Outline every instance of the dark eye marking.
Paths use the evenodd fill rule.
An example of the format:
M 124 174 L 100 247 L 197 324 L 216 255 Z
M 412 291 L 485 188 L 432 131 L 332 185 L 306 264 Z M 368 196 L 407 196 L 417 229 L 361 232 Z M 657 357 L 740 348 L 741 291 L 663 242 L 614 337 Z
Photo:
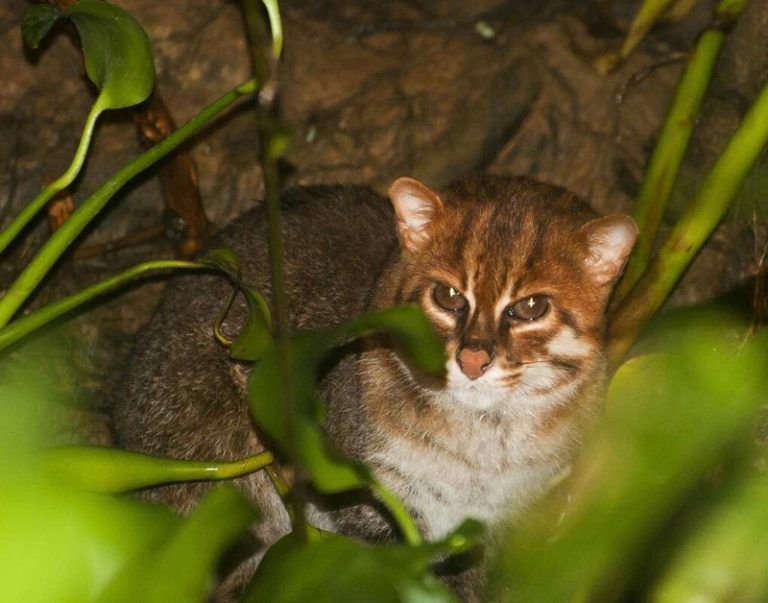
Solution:
M 511 304 L 506 308 L 505 312 L 508 317 L 516 320 L 529 321 L 537 320 L 543 317 L 547 312 L 550 306 L 548 296 L 541 294 L 535 294 L 523 298 Z
M 461 313 L 465 311 L 468 305 L 468 301 L 463 294 L 453 287 L 442 283 L 435 283 L 432 290 L 432 297 L 435 303 L 442 308 L 450 312 Z
M 577 323 L 573 315 L 569 312 L 561 308 L 558 309 L 561 320 L 568 326 L 573 330 L 577 338 L 581 336 L 584 333 Z
M 563 369 L 569 373 L 573 373 L 577 372 L 582 369 L 583 363 L 581 360 L 573 358 L 554 357 L 549 359 L 550 364 L 556 367 Z

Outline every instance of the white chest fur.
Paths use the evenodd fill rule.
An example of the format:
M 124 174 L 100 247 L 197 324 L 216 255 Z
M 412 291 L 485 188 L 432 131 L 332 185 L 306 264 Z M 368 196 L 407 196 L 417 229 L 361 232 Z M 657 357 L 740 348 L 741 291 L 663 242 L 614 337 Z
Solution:
M 418 433 L 416 425 L 404 426 L 408 430 L 398 434 L 389 432 L 367 459 L 383 483 L 399 495 L 420 520 L 427 537 L 434 539 L 444 536 L 459 525 L 466 518 L 474 518 L 490 524 L 509 517 L 528 506 L 565 464 L 572 434 L 560 432 L 543 435 L 539 432 L 539 422 L 532 415 L 495 417 L 469 414 L 459 409 L 446 411 L 452 428 L 439 434 Z

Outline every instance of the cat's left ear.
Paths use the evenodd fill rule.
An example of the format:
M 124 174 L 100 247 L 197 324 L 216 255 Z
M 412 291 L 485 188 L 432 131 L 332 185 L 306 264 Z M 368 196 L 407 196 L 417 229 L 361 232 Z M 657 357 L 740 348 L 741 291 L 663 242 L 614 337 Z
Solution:
M 415 252 L 419 250 L 428 239 L 430 226 L 432 221 L 436 214 L 442 211 L 443 204 L 439 196 L 425 185 L 411 178 L 403 177 L 396 180 L 389 189 L 389 196 L 396 214 L 398 235 L 404 249 Z
M 621 214 L 615 214 L 590 221 L 582 227 L 582 231 L 586 234 L 588 247 L 587 265 L 593 276 L 600 284 L 611 284 L 618 278 L 637 239 L 638 229 L 634 219 L 627 215 Z

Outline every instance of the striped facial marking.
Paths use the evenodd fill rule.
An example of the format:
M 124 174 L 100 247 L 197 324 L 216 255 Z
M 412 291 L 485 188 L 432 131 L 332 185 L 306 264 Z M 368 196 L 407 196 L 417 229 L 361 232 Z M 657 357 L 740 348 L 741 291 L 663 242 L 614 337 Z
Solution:
M 495 407 L 532 405 L 566 399 L 602 366 L 605 309 L 611 289 L 632 242 L 621 248 L 621 236 L 593 236 L 596 241 L 608 241 L 615 253 L 602 263 L 601 249 L 591 240 L 590 225 L 607 221 L 596 218 L 588 207 L 564 190 L 525 179 L 498 178 L 485 176 L 458 183 L 432 201 L 431 219 L 419 235 L 423 243 L 404 254 L 405 277 L 401 289 L 401 299 L 419 302 L 445 343 L 448 375 L 444 393 L 455 401 L 480 410 Z M 618 224 L 626 230 L 626 220 Z

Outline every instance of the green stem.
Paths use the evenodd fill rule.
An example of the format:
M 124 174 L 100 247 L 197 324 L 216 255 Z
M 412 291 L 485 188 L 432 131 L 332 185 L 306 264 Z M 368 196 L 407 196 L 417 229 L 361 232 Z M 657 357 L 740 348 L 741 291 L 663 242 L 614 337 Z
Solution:
M 177 460 L 102 446 L 64 446 L 47 450 L 43 457 L 45 469 L 71 483 L 75 483 L 89 491 L 105 493 L 119 493 L 160 484 L 189 481 L 233 479 L 263 469 L 274 461 L 273 453 L 266 451 L 234 461 L 226 462 Z
M 74 157 L 69 167 L 62 175 L 49 185 L 44 188 L 39 195 L 28 204 L 0 234 L 0 255 L 8 246 L 43 207 L 59 192 L 67 188 L 80 172 L 85 160 L 97 119 L 103 109 L 102 97 L 100 95 L 91 107 Z
M 620 58 L 625 59 L 634 49 L 658 20 L 672 5 L 674 0 L 644 0 L 631 25 L 620 51 Z
M 714 230 L 732 203 L 742 182 L 768 141 L 768 84 L 762 90 L 712 169 L 702 183 L 693 202 L 682 215 L 647 270 L 614 315 L 610 329 L 609 358 L 615 366 L 624 355 L 652 315 L 659 309 L 698 251 Z
M 266 49 L 268 42 L 268 33 L 262 15 L 262 4 L 261 0 L 243 0 L 243 9 L 248 39 L 248 44 L 253 74 L 256 79 L 261 82 L 267 82 L 270 75 L 270 62 L 266 54 Z
M 270 28 L 272 36 L 272 50 L 274 59 L 278 60 L 281 55 L 283 43 L 283 37 L 281 17 L 277 0 L 262 0 L 267 11 L 270 24 Z
M 703 98 L 711 78 L 715 63 L 725 41 L 725 30 L 737 19 L 746 4 L 745 0 L 722 0 L 715 9 L 715 25 L 704 31 L 690 55 L 651 157 L 646 175 L 636 200 L 633 213 L 639 228 L 638 240 L 615 294 L 615 304 L 624 299 L 637 282 L 647 267 L 673 185 L 677 177 L 680 165 L 688 145 L 691 132 L 698 116 Z
M 167 138 L 138 157 L 122 168 L 81 204 L 54 234 L 39 251 L 0 300 L 0 327 L 5 326 L 20 307 L 29 297 L 52 267 L 75 239 L 108 202 L 129 180 L 161 159 L 198 131 L 213 118 L 238 99 L 244 95 L 253 93 L 257 88 L 256 81 L 252 79 L 235 88 L 212 103 Z
M 52 303 L 32 313 L 14 321 L 4 328 L 0 329 L 0 351 L 6 348 L 32 332 L 38 329 L 64 314 L 88 302 L 96 297 L 111 291 L 134 279 L 154 271 L 172 269 L 211 269 L 208 265 L 191 262 L 170 260 L 158 260 L 145 262 L 86 288 L 73 295 Z
M 290 486 L 282 474 L 280 466 L 276 463 L 272 463 L 264 468 L 269 478 L 282 500 L 287 501 L 291 490 Z
M 280 187 L 276 153 L 272 152 L 273 142 L 271 133 L 262 130 L 262 136 L 266 138 L 262 144 L 262 166 L 265 188 L 265 198 L 267 213 L 268 230 L 275 325 L 280 363 L 289 451 L 298 450 L 297 433 L 297 422 L 298 412 L 296 395 L 292 376 L 293 357 L 290 341 L 290 324 L 283 266 L 284 246 L 282 236 L 282 223 L 279 192 Z M 303 485 L 305 481 L 303 468 L 294 455 L 291 459 L 296 475 L 294 485 L 290 493 L 294 517 L 293 526 L 294 532 L 301 541 L 307 540 L 305 509 L 306 497 Z
M 296 393 L 293 384 L 293 356 L 290 341 L 290 325 L 283 264 L 284 246 L 282 235 L 282 218 L 280 210 L 280 176 L 277 162 L 284 147 L 284 139 L 277 111 L 274 94 L 260 100 L 257 117 L 259 125 L 260 143 L 260 155 L 264 184 L 271 274 L 272 300 L 274 311 L 274 324 L 280 367 L 288 443 L 288 451 L 295 474 L 294 484 L 289 493 L 290 503 L 287 507 L 292 513 L 293 531 L 302 542 L 307 540 L 305 509 L 306 495 L 304 488 L 305 479 L 304 470 L 292 451 L 298 450 L 297 433 L 297 418 L 298 414 Z M 256 5 L 256 0 L 244 0 L 243 4 L 248 32 L 248 39 L 255 78 L 268 70 L 268 62 L 263 53 L 263 33 L 265 29 L 261 13 Z M 279 58 L 282 38 L 279 10 L 275 0 L 263 0 L 267 9 L 273 41 L 273 58 Z
M 639 228 L 638 239 L 615 295 L 616 302 L 621 301 L 638 281 L 648 264 L 668 200 L 700 109 L 703 97 L 710 81 L 715 62 L 724 43 L 725 35 L 721 30 L 711 29 L 702 34 L 689 58 L 650 160 L 645 177 L 634 206 L 633 214 Z
M 423 542 L 420 534 L 413 519 L 400 499 L 380 482 L 374 480 L 372 487 L 378 497 L 385 505 L 393 516 L 406 543 L 412 546 L 418 546 Z

